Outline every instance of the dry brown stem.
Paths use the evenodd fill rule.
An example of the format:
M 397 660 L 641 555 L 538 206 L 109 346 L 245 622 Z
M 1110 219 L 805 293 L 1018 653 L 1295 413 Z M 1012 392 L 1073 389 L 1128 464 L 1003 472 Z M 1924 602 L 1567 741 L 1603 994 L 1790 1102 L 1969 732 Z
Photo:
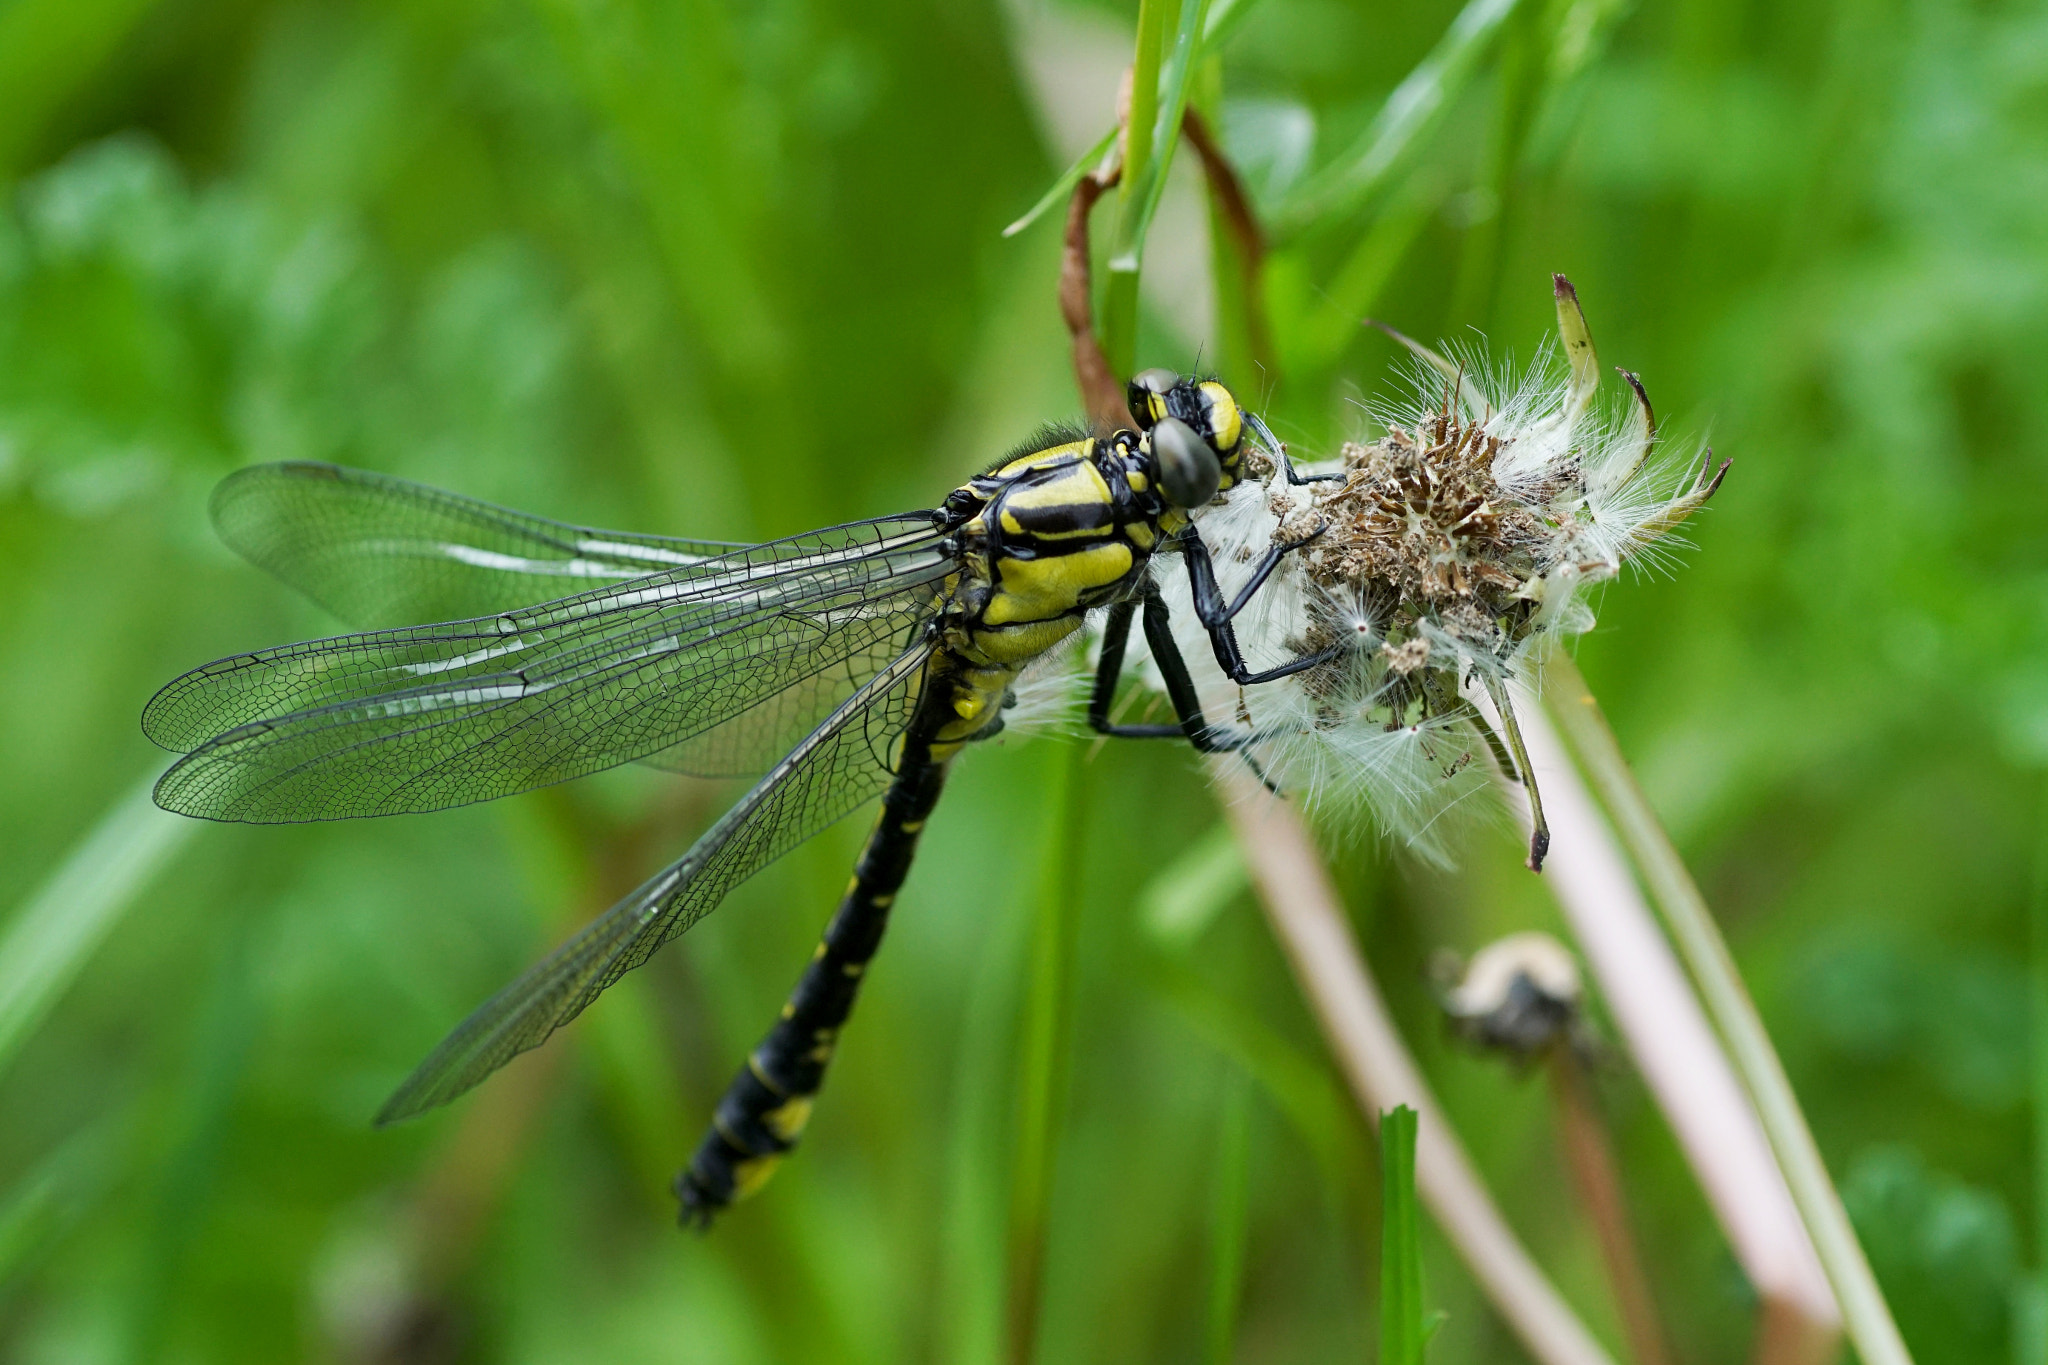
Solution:
M 1568 1045 L 1554 1048 L 1547 1065 L 1558 1113 L 1561 1141 L 1582 1202 L 1595 1229 L 1635 1365 L 1675 1365 L 1675 1357 L 1668 1344 L 1630 1222 L 1618 1166 L 1584 1066 L 1575 1049 Z
M 1114 374 L 1096 332 L 1093 320 L 1089 214 L 1103 193 L 1117 183 L 1120 171 L 1084 175 L 1073 192 L 1065 229 L 1058 294 L 1060 310 L 1071 337 L 1075 378 L 1090 422 L 1106 428 L 1128 428 L 1135 425 L 1128 410 L 1122 384 Z

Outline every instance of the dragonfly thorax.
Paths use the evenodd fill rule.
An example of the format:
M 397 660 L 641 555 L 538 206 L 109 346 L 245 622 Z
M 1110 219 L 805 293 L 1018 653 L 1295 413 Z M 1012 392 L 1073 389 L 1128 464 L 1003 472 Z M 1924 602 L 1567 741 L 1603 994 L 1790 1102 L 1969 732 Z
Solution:
M 1021 667 L 1073 634 L 1089 610 L 1130 594 L 1152 552 L 1179 524 L 1178 513 L 1164 500 L 1139 434 L 1125 430 L 1106 437 L 1082 437 L 1015 457 L 958 489 L 946 502 L 962 564 L 942 619 L 947 647 L 973 662 Z

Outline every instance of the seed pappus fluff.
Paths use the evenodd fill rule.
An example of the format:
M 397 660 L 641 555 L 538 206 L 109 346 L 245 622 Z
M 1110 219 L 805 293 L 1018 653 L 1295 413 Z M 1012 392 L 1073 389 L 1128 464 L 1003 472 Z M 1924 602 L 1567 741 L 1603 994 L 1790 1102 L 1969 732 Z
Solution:
M 1541 643 L 1593 625 L 1586 588 L 1616 576 L 1624 564 L 1664 565 L 1672 535 L 1718 488 L 1728 463 L 1661 459 L 1654 411 L 1638 376 L 1622 369 L 1627 395 L 1618 413 L 1597 404 L 1600 368 L 1576 291 L 1562 275 L 1553 277 L 1563 373 L 1548 344 L 1525 376 L 1488 375 L 1483 363 L 1461 364 L 1386 328 L 1414 357 L 1413 393 L 1390 409 L 1373 411 L 1380 437 L 1344 445 L 1327 481 L 1291 486 L 1256 456 L 1252 474 L 1196 516 L 1228 597 L 1269 547 L 1303 540 L 1237 618 L 1236 631 L 1248 658 L 1271 664 L 1342 645 L 1331 661 L 1281 680 L 1240 689 L 1212 666 L 1213 651 L 1191 614 L 1176 612 L 1181 650 L 1195 670 L 1207 717 L 1249 727 L 1259 736 L 1248 753 L 1270 784 L 1318 804 L 1362 808 L 1424 856 L 1446 861 L 1439 817 L 1489 784 L 1482 754 L 1526 791 L 1533 824 L 1528 866 L 1539 870 L 1550 840 L 1507 683 L 1533 677 Z M 1168 601 L 1189 600 L 1179 556 L 1157 565 Z M 1497 729 L 1474 702 L 1490 701 Z

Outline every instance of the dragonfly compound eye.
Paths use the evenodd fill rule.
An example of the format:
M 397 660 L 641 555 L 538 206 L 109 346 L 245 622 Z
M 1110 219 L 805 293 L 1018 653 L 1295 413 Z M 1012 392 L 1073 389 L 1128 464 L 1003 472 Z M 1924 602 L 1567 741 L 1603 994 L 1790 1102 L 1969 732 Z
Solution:
M 1180 377 L 1175 371 L 1165 368 L 1152 368 L 1139 373 L 1131 379 L 1127 387 L 1127 401 L 1131 412 L 1141 430 L 1150 430 L 1158 420 L 1167 416 L 1166 395 L 1180 383 Z
M 1149 438 L 1162 486 L 1169 502 L 1182 509 L 1193 509 L 1204 505 L 1216 495 L 1221 483 L 1221 463 L 1215 450 L 1187 424 L 1174 417 L 1162 417 L 1152 428 Z

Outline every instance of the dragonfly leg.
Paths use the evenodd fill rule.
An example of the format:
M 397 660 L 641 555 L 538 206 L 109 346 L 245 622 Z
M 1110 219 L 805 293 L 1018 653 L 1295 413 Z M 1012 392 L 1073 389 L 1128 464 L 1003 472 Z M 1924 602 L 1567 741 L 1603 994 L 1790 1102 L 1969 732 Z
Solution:
M 1117 725 L 1109 720 L 1110 707 L 1122 670 L 1131 622 L 1139 604 L 1127 601 L 1114 604 L 1109 609 L 1089 711 L 1090 725 L 1101 734 L 1123 738 L 1183 738 L 1203 753 L 1237 752 L 1250 742 L 1250 735 L 1208 723 L 1202 711 L 1196 688 L 1173 635 L 1168 607 L 1155 584 L 1147 583 L 1142 600 L 1147 641 L 1177 717 L 1177 724 Z
M 1246 413 L 1246 421 L 1273 457 L 1278 460 L 1287 484 L 1298 487 L 1320 482 L 1343 482 L 1349 475 L 1341 471 L 1305 475 L 1299 472 L 1293 464 L 1283 443 L 1278 440 L 1262 420 L 1254 414 Z
M 851 1012 L 867 965 L 879 947 L 892 904 L 908 873 L 919 836 L 941 790 L 946 766 L 928 757 L 928 746 L 907 745 L 903 767 L 883 798 L 882 810 L 859 858 L 851 882 L 810 963 L 773 1026 L 731 1082 L 692 1161 L 675 1181 L 682 1225 L 707 1227 L 720 1210 L 757 1190 L 799 1140 L 835 1048 L 838 1032 Z M 907 755 L 925 749 L 920 761 Z
M 1146 724 L 1124 725 L 1111 722 L 1111 708 L 1125 659 L 1129 632 L 1138 604 L 1126 599 L 1110 605 L 1105 621 L 1097 668 L 1088 711 L 1088 722 L 1094 730 L 1106 736 L 1122 738 L 1182 738 L 1186 733 L 1182 724 Z
M 1302 539 L 1271 547 L 1234 599 L 1226 601 L 1218 584 L 1210 552 L 1197 531 L 1191 528 L 1181 543 L 1189 573 L 1196 614 L 1209 635 L 1219 667 L 1239 685 L 1253 685 L 1286 677 L 1331 660 L 1343 652 L 1342 646 L 1335 646 L 1256 673 L 1246 665 L 1232 623 L 1287 554 L 1311 543 L 1328 528 L 1319 529 Z

